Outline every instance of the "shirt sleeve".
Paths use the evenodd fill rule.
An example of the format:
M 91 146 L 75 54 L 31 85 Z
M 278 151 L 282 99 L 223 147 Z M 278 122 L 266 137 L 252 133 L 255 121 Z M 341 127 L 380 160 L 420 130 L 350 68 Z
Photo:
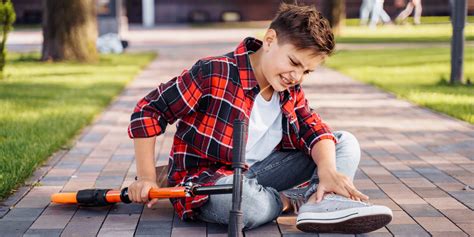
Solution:
M 165 130 L 168 124 L 172 124 L 177 120 L 194 111 L 203 93 L 204 80 L 201 71 L 201 61 L 197 61 L 190 70 L 185 70 L 178 76 L 165 83 L 160 84 L 157 88 L 153 90 L 143 98 L 139 100 L 135 107 L 131 116 L 131 120 L 128 129 L 128 134 L 130 138 L 143 138 L 161 135 Z
M 311 149 L 317 142 L 321 140 L 328 139 L 332 140 L 337 144 L 337 139 L 333 134 L 330 128 L 327 124 L 323 122 L 321 118 L 313 109 L 309 107 L 308 101 L 305 97 L 302 87 L 300 87 L 300 90 L 296 91 L 296 101 L 295 110 L 300 128 L 300 137 L 299 142 L 301 147 L 305 153 L 311 156 Z

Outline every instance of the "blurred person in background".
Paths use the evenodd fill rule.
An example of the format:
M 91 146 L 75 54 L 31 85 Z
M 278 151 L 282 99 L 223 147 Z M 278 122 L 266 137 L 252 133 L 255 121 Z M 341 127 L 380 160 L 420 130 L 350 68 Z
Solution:
M 369 26 L 372 28 L 375 28 L 379 21 L 381 19 L 384 24 L 392 24 L 390 16 L 386 13 L 383 7 L 384 3 L 384 0 L 375 0 L 372 9 L 372 14 Z
M 397 23 L 401 23 L 405 22 L 406 18 L 411 15 L 414 9 L 414 24 L 417 25 L 421 23 L 420 20 L 422 12 L 422 5 L 421 0 L 409 0 L 404 10 L 397 16 L 396 21 Z
M 375 4 L 375 0 L 363 0 L 360 9 L 360 25 L 367 25 L 369 17 L 370 13 L 371 14 L 373 7 Z

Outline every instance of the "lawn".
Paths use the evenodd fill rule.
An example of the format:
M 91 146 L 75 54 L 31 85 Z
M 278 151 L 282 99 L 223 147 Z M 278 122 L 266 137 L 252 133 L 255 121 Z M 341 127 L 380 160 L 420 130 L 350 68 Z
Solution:
M 358 25 L 358 19 L 351 19 L 346 22 L 346 26 L 342 28 L 341 35 L 336 38 L 336 43 L 390 43 L 429 42 L 449 42 L 452 35 L 452 26 L 447 17 L 423 17 L 420 25 L 404 24 L 406 25 L 393 25 L 379 26 L 375 29 Z M 474 24 L 471 22 L 466 25 L 464 30 L 466 39 L 470 41 L 474 40 Z M 469 18 L 470 22 L 474 20 L 474 18 Z
M 327 65 L 361 81 L 375 85 L 383 89 L 394 93 L 399 97 L 407 99 L 415 103 L 449 115 L 468 122 L 474 125 L 474 86 L 460 85 L 456 86 L 452 86 L 447 83 L 450 76 L 450 48 L 423 48 L 421 49 L 400 49 L 366 50 L 339 51 L 327 61 Z M 471 47 L 467 47 L 465 53 L 465 64 L 464 66 L 465 76 L 474 84 L 474 49 Z
M 376 29 L 372 29 L 366 26 L 359 26 L 359 19 L 350 19 L 346 20 L 346 24 L 341 30 L 341 34 L 336 37 L 336 42 L 339 43 L 367 44 L 374 43 L 436 43 L 440 42 L 449 43 L 452 36 L 452 27 L 448 17 L 422 17 L 422 25 L 414 25 L 410 24 L 400 25 L 379 25 Z M 466 40 L 469 41 L 474 41 L 474 17 L 468 17 L 469 23 L 466 24 L 464 31 Z M 262 31 L 255 36 L 260 39 L 264 37 L 265 31 L 263 28 Z
M 69 146 L 72 138 L 85 126 L 91 122 L 111 101 L 138 72 L 156 56 L 150 53 L 143 54 L 129 54 L 101 56 L 100 62 L 95 64 L 63 63 L 45 63 L 37 61 L 38 55 L 28 55 L 10 54 L 5 72 L 6 78 L 0 81 L 0 144 L 0 199 L 6 197 L 27 178 L 53 153 L 63 147 Z

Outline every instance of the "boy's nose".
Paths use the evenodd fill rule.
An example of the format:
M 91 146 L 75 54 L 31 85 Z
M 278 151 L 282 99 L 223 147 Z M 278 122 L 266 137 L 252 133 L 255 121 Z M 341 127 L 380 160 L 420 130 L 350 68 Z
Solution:
M 300 81 L 301 79 L 302 73 L 299 73 L 295 71 L 292 71 L 290 74 L 290 78 L 288 78 L 292 83 L 296 83 Z

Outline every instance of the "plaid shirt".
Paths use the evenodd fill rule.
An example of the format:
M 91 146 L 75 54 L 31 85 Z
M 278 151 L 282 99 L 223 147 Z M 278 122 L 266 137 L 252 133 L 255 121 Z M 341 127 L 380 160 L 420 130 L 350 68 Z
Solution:
M 249 54 L 257 51 L 262 45 L 261 41 L 248 37 L 234 51 L 222 56 L 204 58 L 198 61 L 188 70 L 184 70 L 180 75 L 165 83 L 161 84 L 138 102 L 132 114 L 128 132 L 130 138 L 141 138 L 157 136 L 165 132 L 167 125 L 177 121 L 177 128 L 169 158 L 168 186 L 182 185 L 186 182 L 190 181 L 204 186 L 213 185 L 218 178 L 231 174 L 233 123 L 235 119 L 243 119 L 248 122 L 255 97 L 259 93 L 260 89 L 253 73 L 249 59 Z M 281 109 L 283 114 L 282 123 L 283 137 L 280 143 L 276 146 L 274 150 L 289 149 L 300 149 L 310 156 L 313 145 L 323 139 L 330 139 L 337 142 L 330 129 L 309 106 L 301 86 L 297 85 L 279 93 Z M 208 200 L 208 196 L 199 196 L 176 199 L 170 199 L 177 213 L 182 220 L 194 219 L 200 207 Z

